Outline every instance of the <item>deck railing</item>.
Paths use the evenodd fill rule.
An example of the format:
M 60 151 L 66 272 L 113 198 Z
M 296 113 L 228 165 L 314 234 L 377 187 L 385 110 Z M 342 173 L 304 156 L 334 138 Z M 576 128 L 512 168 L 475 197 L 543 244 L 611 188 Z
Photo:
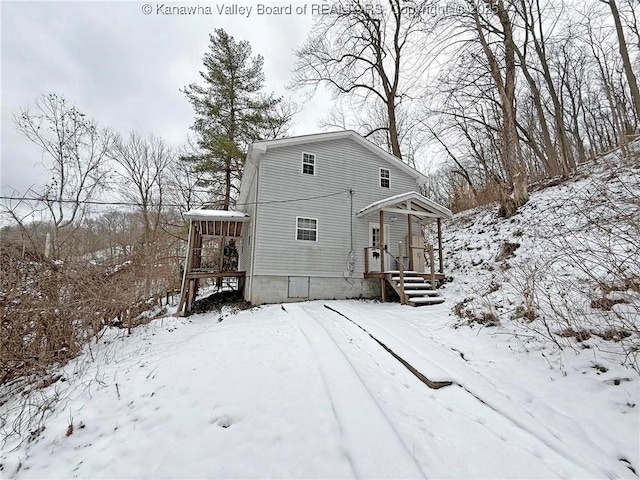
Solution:
M 403 266 L 405 270 L 409 270 L 409 266 L 413 263 L 410 259 L 415 259 L 416 251 L 420 254 L 424 260 L 424 268 L 419 268 L 415 265 L 412 266 L 414 270 L 432 275 L 444 276 L 442 261 L 442 254 L 438 252 L 439 265 L 436 269 L 436 249 L 431 245 L 425 246 L 414 246 L 406 247 L 408 251 L 407 256 L 403 256 L 404 261 Z M 365 273 L 382 273 L 382 267 L 380 259 L 379 247 L 375 246 L 364 247 Z M 400 264 L 400 259 L 385 250 L 384 271 L 397 270 Z M 371 265 L 374 258 L 377 265 Z
M 400 261 L 399 259 L 391 254 L 386 249 L 384 252 L 384 259 L 380 256 L 380 251 L 378 247 L 370 246 L 364 248 L 365 258 L 365 273 L 381 273 L 385 271 L 396 269 Z M 375 259 L 379 266 L 372 265 L 372 259 Z M 384 269 L 382 262 L 384 260 Z

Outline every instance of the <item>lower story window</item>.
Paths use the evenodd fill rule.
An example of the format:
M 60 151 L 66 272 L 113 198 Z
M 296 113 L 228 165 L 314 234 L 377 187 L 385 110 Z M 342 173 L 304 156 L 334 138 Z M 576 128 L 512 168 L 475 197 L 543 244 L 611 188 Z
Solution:
M 317 241 L 317 219 L 298 217 L 296 219 L 297 224 L 296 239 L 299 240 Z

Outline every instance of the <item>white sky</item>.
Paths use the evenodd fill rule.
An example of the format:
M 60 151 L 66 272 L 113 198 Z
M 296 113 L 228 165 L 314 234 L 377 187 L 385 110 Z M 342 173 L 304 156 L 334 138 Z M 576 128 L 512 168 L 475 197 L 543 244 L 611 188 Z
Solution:
M 4 195 L 45 184 L 49 177 L 41 165 L 42 154 L 15 131 L 12 116 L 20 107 L 29 105 L 42 93 L 62 94 L 83 112 L 103 126 L 112 128 L 125 135 L 132 130 L 145 134 L 154 132 L 176 148 L 185 142 L 193 117 L 191 106 L 179 89 L 199 79 L 203 55 L 208 49 L 209 35 L 216 28 L 223 28 L 237 39 L 250 41 L 254 54 L 263 54 L 266 89 L 280 95 L 289 95 L 284 86 L 289 84 L 294 57 L 293 50 L 303 42 L 313 22 L 310 9 L 315 0 L 293 2 L 294 7 L 308 5 L 307 13 L 282 16 L 256 14 L 257 2 L 236 2 L 235 6 L 253 6 L 250 16 L 218 14 L 218 7 L 235 5 L 221 0 L 195 2 L 8 2 L 0 0 L 1 64 L 1 146 L 0 192 Z M 296 117 L 292 134 L 303 134 L 318 131 L 318 122 L 328 111 L 331 96 L 323 91 L 304 104 L 304 110 Z M 163 15 L 157 11 L 162 6 L 210 7 L 212 15 Z M 272 6 L 289 4 L 265 0 L 262 5 Z M 151 14 L 142 14 L 145 3 L 151 4 Z

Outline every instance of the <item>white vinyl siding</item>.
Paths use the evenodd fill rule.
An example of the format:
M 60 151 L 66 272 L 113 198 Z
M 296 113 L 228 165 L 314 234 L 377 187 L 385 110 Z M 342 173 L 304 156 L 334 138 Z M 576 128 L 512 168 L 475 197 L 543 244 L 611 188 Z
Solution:
M 253 237 L 254 224 L 256 215 L 257 207 L 255 204 L 256 198 L 256 192 L 258 179 L 254 177 L 251 181 L 251 186 L 248 190 L 248 196 L 244 201 L 246 204 L 242 206 L 242 210 L 249 215 L 249 221 L 243 225 L 243 235 L 240 243 L 239 250 L 238 270 L 247 272 L 248 277 L 251 273 L 251 269 L 253 249 L 252 243 L 255 239 Z
M 300 217 L 296 217 L 296 239 L 302 241 L 317 241 L 318 235 L 318 223 L 317 219 Z
M 390 188 L 390 170 L 386 168 L 380 168 L 380 187 L 386 188 Z
M 354 275 L 362 277 L 364 270 L 364 248 L 369 246 L 369 222 L 379 222 L 378 217 L 359 219 L 354 216 L 363 207 L 389 196 L 419 190 L 415 178 L 350 139 L 341 139 L 330 141 L 270 149 L 261 159 L 257 214 L 257 228 L 252 240 L 255 250 L 254 275 L 329 277 L 343 277 L 351 248 L 351 224 L 353 228 L 353 251 L 355 255 Z M 386 213 L 384 223 L 389 225 L 388 245 L 391 254 L 397 254 L 398 241 L 405 241 L 407 233 L 406 217 L 400 214 L 395 222 Z M 318 241 L 297 241 L 297 216 L 317 219 Z M 312 150 L 317 160 L 322 159 L 322 176 L 301 175 L 302 153 Z M 388 188 L 380 189 L 379 168 L 388 169 L 393 180 Z M 417 222 L 412 222 L 417 235 Z M 348 193 L 351 188 L 354 192 L 353 197 Z
M 313 154 L 302 152 L 302 173 L 304 174 L 315 175 L 316 168 L 315 155 Z

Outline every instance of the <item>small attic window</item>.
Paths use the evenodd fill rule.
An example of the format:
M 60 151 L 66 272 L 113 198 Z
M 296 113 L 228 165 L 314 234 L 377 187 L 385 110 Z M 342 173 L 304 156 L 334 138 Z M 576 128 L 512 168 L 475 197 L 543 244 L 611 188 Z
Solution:
M 380 168 L 380 187 L 385 188 L 390 188 L 390 169 Z
M 302 153 L 302 173 L 304 174 L 315 175 L 315 155 L 308 153 Z

